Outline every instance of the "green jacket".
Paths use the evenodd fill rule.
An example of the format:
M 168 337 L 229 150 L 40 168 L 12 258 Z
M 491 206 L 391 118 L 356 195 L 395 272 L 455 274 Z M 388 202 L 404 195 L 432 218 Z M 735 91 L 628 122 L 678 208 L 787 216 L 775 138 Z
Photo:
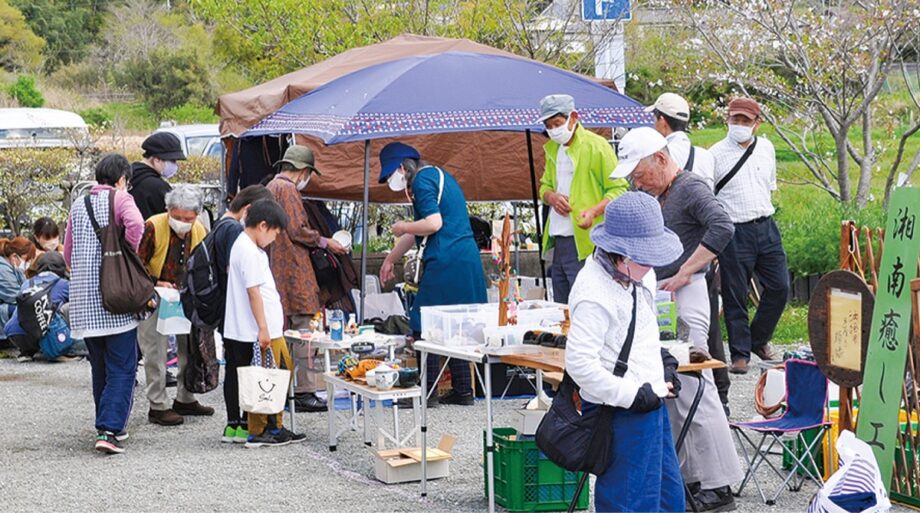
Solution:
M 602 137 L 584 128 L 578 123 L 573 143 L 568 147 L 567 153 L 574 165 L 574 172 L 569 197 L 569 202 L 572 209 L 570 216 L 574 227 L 574 237 L 580 261 L 586 258 L 594 251 L 594 245 L 590 239 L 590 231 L 577 227 L 577 217 L 581 212 L 598 204 L 603 198 L 614 199 L 626 191 L 628 186 L 624 179 L 610 179 L 609 176 L 617 165 L 617 158 L 609 142 Z M 542 177 L 539 195 L 542 201 L 546 191 L 556 191 L 556 159 L 560 145 L 551 140 L 544 144 L 545 158 L 545 170 Z M 544 227 L 543 247 L 545 251 L 553 247 L 553 242 L 549 234 L 549 219 L 547 218 Z M 595 218 L 594 225 L 603 222 L 603 215 Z

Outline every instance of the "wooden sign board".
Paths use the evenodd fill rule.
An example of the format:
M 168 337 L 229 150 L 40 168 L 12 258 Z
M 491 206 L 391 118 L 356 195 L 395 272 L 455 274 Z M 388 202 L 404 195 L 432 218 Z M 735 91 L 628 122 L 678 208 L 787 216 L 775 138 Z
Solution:
M 872 447 L 881 471 L 883 483 L 890 487 L 896 444 L 903 384 L 910 332 L 912 308 L 910 281 L 917 275 L 917 263 L 920 256 L 920 228 L 916 225 L 920 214 L 920 188 L 898 188 L 893 191 L 886 223 L 884 250 L 879 270 L 878 292 L 873 313 L 857 432 L 857 436 Z
M 821 278 L 812 294 L 808 316 L 809 338 L 817 364 L 828 379 L 841 387 L 856 387 L 863 383 L 863 373 L 870 336 L 872 313 L 875 300 L 872 291 L 860 276 L 850 271 L 838 270 L 827 274 Z

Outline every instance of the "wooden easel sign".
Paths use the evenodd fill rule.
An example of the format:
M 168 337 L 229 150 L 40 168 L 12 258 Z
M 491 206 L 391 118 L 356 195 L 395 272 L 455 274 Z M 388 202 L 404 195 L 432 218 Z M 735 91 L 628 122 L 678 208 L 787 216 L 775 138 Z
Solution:
M 920 188 L 897 188 L 892 195 L 885 230 L 884 252 L 879 270 L 878 285 L 864 375 L 862 399 L 856 435 L 872 447 L 881 471 L 883 483 L 890 487 L 896 443 L 905 367 L 909 342 L 912 307 L 910 281 L 917 276 L 917 265 L 920 254 L 920 228 L 916 225 L 920 214 Z

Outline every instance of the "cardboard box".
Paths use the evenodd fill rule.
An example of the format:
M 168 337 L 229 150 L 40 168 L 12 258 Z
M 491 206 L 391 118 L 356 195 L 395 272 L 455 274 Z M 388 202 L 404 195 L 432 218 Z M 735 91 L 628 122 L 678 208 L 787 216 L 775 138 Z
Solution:
M 520 435 L 525 435 L 530 436 L 535 435 L 537 429 L 544 415 L 546 414 L 547 410 L 537 409 L 532 410 L 528 409 L 516 410 L 514 425 Z
M 420 481 L 422 477 L 421 470 L 421 449 L 417 447 L 375 451 L 375 478 L 387 484 L 391 484 Z M 437 448 L 427 450 L 427 479 L 437 479 L 449 476 L 449 462 L 452 458 L 451 450 L 457 438 L 444 434 L 441 439 Z

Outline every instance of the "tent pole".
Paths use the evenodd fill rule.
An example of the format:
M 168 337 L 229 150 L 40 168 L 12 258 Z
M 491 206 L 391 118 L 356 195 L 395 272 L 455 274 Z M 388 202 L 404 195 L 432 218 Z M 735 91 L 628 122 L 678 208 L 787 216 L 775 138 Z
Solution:
M 367 268 L 367 256 L 369 239 L 368 224 L 369 184 L 370 140 L 365 140 L 364 157 L 364 183 L 363 198 L 362 221 L 362 243 L 361 266 L 361 279 L 360 288 L 361 292 L 359 310 L 359 324 L 363 322 L 365 311 L 365 301 L 367 290 L 366 282 Z
M 542 244 L 543 240 L 542 227 L 540 221 L 540 209 L 537 184 L 531 131 L 526 129 L 526 137 L 528 153 L 533 205 L 535 220 L 535 225 L 537 232 L 538 254 L 540 265 L 541 274 L 544 290 L 544 298 L 548 299 L 548 288 L 546 280 L 546 275 L 545 264 L 543 258 L 543 248 Z

